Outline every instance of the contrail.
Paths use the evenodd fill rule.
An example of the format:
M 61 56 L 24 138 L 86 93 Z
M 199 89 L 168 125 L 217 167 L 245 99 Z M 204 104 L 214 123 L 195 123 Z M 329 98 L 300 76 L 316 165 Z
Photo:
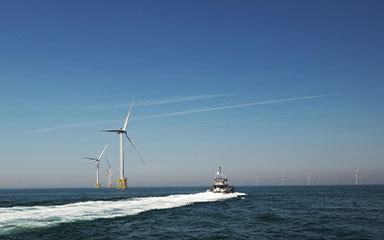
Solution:
M 231 96 L 236 95 L 233 93 L 226 93 L 222 94 L 213 94 L 197 95 L 191 96 L 177 97 L 173 97 L 160 99 L 141 101 L 135 102 L 134 106 L 147 106 L 158 105 L 169 104 L 174 103 L 189 102 L 207 99 L 223 97 Z M 131 105 L 129 104 L 116 104 L 112 105 L 105 105 L 93 107 L 96 109 L 112 109 L 127 108 Z
M 319 134 L 315 135 L 297 136 L 300 137 L 305 137 L 303 138 L 312 137 L 338 137 L 351 136 L 368 135 L 380 134 L 384 133 L 384 130 L 382 129 L 376 129 L 378 130 L 363 131 L 359 131 L 343 132 L 337 133 Z
M 117 120 L 108 120 L 106 121 L 100 121 L 92 122 L 78 123 L 62 125 L 57 126 L 53 126 L 45 128 L 41 128 L 24 131 L 23 133 L 37 133 L 53 131 L 61 129 L 73 128 L 76 127 L 89 126 L 102 124 L 107 123 L 120 122 Z
M 334 96 L 337 94 L 331 94 L 327 95 L 319 95 L 309 96 L 290 98 L 281 99 L 265 101 L 249 103 L 242 104 L 230 105 L 218 107 L 207 108 L 199 109 L 184 111 L 175 112 L 160 114 L 136 118 L 136 120 L 148 119 L 159 118 L 174 116 L 189 114 L 205 112 L 217 111 L 222 110 L 237 108 L 249 107 L 251 106 L 262 105 L 278 103 L 288 102 L 295 101 L 312 99 L 330 97 L 330 96 Z
M 328 97 L 337 95 L 339 94 L 330 94 L 328 95 L 319 95 L 299 97 L 273 100 L 256 102 L 242 104 L 230 105 L 218 107 L 207 108 L 191 110 L 185 111 L 173 112 L 161 114 L 145 116 L 132 119 L 132 121 L 168 117 L 189 114 L 216 111 L 230 109 L 248 107 L 259 105 L 262 105 L 279 103 L 295 101 L 305 100 Z M 65 129 L 77 127 L 96 125 L 108 123 L 120 122 L 122 120 L 105 120 L 107 121 L 102 121 L 79 123 L 69 124 L 65 125 L 53 126 L 45 128 L 34 129 L 25 131 L 22 133 L 37 133 L 53 131 L 61 129 Z M 196 99 L 197 96 L 193 97 L 189 97 Z M 179 101 L 182 99 L 178 99 Z
M 157 105 L 173 103 L 186 102 L 195 101 L 213 98 L 216 98 L 230 96 L 236 95 L 233 93 L 226 93 L 224 94 L 213 94 L 199 95 L 193 96 L 179 97 L 167 98 L 149 101 L 145 101 L 139 102 L 134 105 L 138 106 L 146 106 Z

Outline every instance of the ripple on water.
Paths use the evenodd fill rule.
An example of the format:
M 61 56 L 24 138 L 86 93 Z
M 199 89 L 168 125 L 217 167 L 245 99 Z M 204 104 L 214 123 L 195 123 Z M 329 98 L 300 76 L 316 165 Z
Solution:
M 256 216 L 257 219 L 263 222 L 281 222 L 286 220 L 286 219 L 274 213 L 269 212 L 267 213 L 263 213 Z

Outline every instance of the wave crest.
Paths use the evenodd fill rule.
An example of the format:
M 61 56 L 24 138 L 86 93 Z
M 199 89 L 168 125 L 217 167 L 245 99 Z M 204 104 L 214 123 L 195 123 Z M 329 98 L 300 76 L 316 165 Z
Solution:
M 115 201 L 91 201 L 67 204 L 65 205 L 38 206 L 27 207 L 23 206 L 4 208 L 0 208 L 0 235 L 10 232 L 16 229 L 22 229 L 36 227 L 44 227 L 60 223 L 87 220 L 92 220 L 100 218 L 112 218 L 138 214 L 142 212 L 153 210 L 175 208 L 199 202 L 210 202 L 228 199 L 240 196 L 247 195 L 242 193 L 220 194 L 221 193 L 201 192 L 203 193 L 173 195 L 158 197 L 151 197 L 133 198 Z

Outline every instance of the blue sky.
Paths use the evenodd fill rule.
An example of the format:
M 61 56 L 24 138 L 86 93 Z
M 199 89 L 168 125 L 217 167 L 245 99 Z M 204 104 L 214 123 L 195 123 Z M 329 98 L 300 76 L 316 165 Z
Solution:
M 129 186 L 173 186 L 210 185 L 219 164 L 234 185 L 254 185 L 257 175 L 263 184 L 279 184 L 281 173 L 286 172 L 285 184 L 304 184 L 306 180 L 305 172 L 312 171 L 313 183 L 319 179 L 322 184 L 353 184 L 353 170 L 359 168 L 363 183 L 384 183 L 384 113 L 383 109 L 384 69 L 384 21 L 382 1 L 270 1 L 43 1 L 0 1 L 0 110 L 0 188 L 18 187 L 92 187 L 95 180 L 95 164 L 82 160 L 83 156 L 96 156 L 108 142 L 110 145 L 105 154 L 113 166 L 115 180 L 118 174 L 118 135 L 102 133 L 95 130 L 122 127 L 132 97 L 135 102 L 127 129 L 147 163 L 144 167 L 131 147 L 126 145 L 126 172 Z M 106 174 L 102 173 L 101 184 L 106 186 Z

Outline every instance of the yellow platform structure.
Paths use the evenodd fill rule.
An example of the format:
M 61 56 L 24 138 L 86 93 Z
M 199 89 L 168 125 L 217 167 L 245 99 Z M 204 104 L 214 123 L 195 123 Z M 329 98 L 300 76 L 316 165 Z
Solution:
M 125 179 L 118 179 L 117 182 L 116 188 L 119 189 L 126 189 L 127 187 L 127 178 L 123 178 Z
M 112 184 L 108 184 L 107 186 L 108 188 L 112 188 Z
M 100 184 L 95 184 L 95 188 L 100 188 Z

